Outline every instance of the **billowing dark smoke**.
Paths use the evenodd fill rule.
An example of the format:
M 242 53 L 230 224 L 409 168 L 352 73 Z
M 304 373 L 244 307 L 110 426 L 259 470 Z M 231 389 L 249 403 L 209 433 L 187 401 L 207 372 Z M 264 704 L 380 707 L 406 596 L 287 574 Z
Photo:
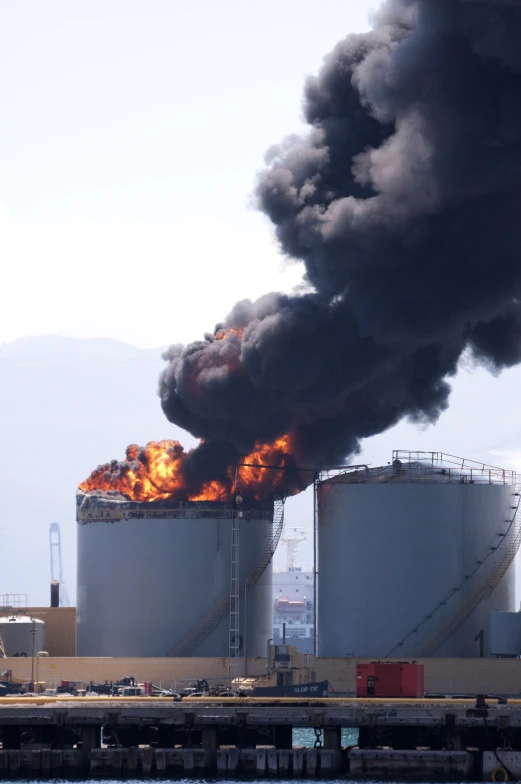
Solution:
M 303 111 L 311 129 L 304 138 L 293 137 L 271 152 L 267 170 L 260 176 L 257 189 L 259 205 L 273 223 L 285 254 L 304 262 L 309 291 L 301 296 L 270 294 L 255 302 L 239 302 L 224 323 L 239 333 L 170 348 L 160 383 L 161 404 L 168 419 L 204 439 L 196 469 L 212 474 L 235 455 L 249 453 L 255 441 L 267 442 L 289 431 L 298 465 L 332 465 L 358 450 L 359 439 L 379 433 L 403 418 L 433 422 L 447 406 L 451 377 L 465 348 L 494 371 L 521 361 L 521 5 L 520 0 L 389 0 L 378 13 L 371 33 L 347 36 L 328 57 L 318 77 L 307 80 Z

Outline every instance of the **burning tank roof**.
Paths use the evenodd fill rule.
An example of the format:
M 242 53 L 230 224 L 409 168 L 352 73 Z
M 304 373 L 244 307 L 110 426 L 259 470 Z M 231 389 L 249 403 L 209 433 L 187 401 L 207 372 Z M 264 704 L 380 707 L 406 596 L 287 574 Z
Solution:
M 127 519 L 168 519 L 231 518 L 233 514 L 233 501 L 186 501 L 164 500 L 145 502 L 130 501 L 122 495 L 97 492 L 86 493 L 79 488 L 76 495 L 77 519 L 79 523 L 99 521 L 104 522 L 109 522 Z M 273 501 L 260 502 L 248 499 L 243 507 L 238 510 L 244 519 L 273 519 Z

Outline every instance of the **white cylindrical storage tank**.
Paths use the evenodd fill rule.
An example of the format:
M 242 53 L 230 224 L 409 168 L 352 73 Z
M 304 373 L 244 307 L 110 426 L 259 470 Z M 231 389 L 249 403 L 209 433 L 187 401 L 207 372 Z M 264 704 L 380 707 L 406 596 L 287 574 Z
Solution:
M 45 621 L 22 615 L 15 616 L 16 615 L 0 617 L 0 637 L 2 640 L 5 652 L 8 657 L 30 657 L 40 651 L 45 649 Z
M 515 569 L 516 535 L 519 531 L 515 477 L 510 472 L 461 469 L 442 463 L 438 452 L 427 461 L 342 473 L 318 484 L 318 652 L 320 656 L 391 657 L 418 656 L 473 657 L 487 654 L 487 615 L 492 609 L 515 610 Z
M 178 655 L 227 656 L 229 652 L 229 608 L 231 561 L 232 504 L 216 502 L 166 502 L 140 503 L 114 499 L 106 496 L 78 492 L 77 650 L 78 656 L 121 656 L 126 657 Z M 242 656 L 246 605 L 246 651 L 248 656 L 265 656 L 267 639 L 272 638 L 271 558 L 267 557 L 273 536 L 273 504 L 245 504 L 239 520 L 240 554 L 240 650 Z M 245 586 L 248 599 L 244 603 Z

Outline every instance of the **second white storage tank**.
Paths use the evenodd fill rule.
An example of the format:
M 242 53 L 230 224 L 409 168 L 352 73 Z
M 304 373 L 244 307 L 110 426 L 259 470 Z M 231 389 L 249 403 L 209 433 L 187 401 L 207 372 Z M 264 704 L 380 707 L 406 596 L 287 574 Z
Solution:
M 428 453 L 428 460 L 417 454 L 415 460 L 375 469 L 347 472 L 322 481 L 318 487 L 318 650 L 319 656 L 394 657 L 434 655 L 452 657 L 481 656 L 486 648 L 488 612 L 494 609 L 515 610 L 515 565 L 512 561 L 518 545 L 520 527 L 514 473 L 475 467 L 467 460 L 458 467 L 437 453 Z

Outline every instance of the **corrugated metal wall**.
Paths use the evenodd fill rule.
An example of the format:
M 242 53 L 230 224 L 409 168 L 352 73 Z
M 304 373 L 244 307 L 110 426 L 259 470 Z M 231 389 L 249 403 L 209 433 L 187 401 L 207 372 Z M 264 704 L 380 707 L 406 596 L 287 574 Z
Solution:
M 46 626 L 46 649 L 51 657 L 72 657 L 76 655 L 76 607 L 60 607 L 56 608 L 46 607 L 30 607 L 23 611 L 23 615 L 31 615 L 45 622 Z

